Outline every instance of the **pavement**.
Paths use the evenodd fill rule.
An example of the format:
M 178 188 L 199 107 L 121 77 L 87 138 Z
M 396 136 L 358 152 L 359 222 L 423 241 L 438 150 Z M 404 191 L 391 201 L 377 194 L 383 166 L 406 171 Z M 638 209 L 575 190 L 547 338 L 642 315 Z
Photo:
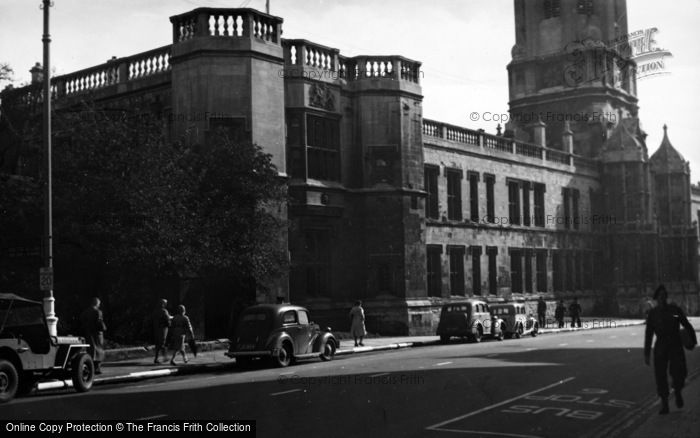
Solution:
M 200 351 L 196 357 L 188 353 L 188 363 L 184 364 L 181 357 L 177 356 L 175 367 L 168 362 L 161 364 L 153 364 L 153 346 L 112 350 L 108 350 L 106 360 L 102 365 L 103 373 L 95 378 L 94 385 L 102 385 L 138 381 L 151 378 L 202 373 L 231 369 L 235 368 L 235 361 L 223 355 L 228 345 L 225 339 L 198 343 Z M 664 416 L 657 415 L 659 408 L 659 399 L 647 401 L 643 409 L 637 412 L 635 418 L 628 418 L 613 436 L 650 437 L 700 437 L 700 370 L 688 377 L 688 383 L 684 391 L 685 405 L 684 409 L 677 409 L 671 396 L 671 414 Z M 364 346 L 355 347 L 352 340 L 342 339 L 335 355 L 340 356 L 441 344 L 437 336 L 405 336 L 403 337 L 373 337 L 364 339 Z M 582 328 L 556 328 L 547 324 L 546 328 L 539 330 L 541 335 L 556 333 L 597 329 L 608 329 L 645 324 L 642 319 L 596 318 L 582 318 Z M 39 383 L 37 391 L 65 388 L 72 386 L 71 381 L 53 381 Z M 700 327 L 700 318 L 690 318 L 695 327 Z M 518 342 L 516 339 L 504 342 Z M 688 354 L 698 354 L 697 350 Z
M 670 413 L 666 415 L 657 415 L 660 408 L 660 400 L 656 397 L 653 403 L 649 404 L 645 410 L 640 413 L 636 422 L 631 419 L 632 426 L 628 428 L 624 436 L 639 438 L 696 438 L 700 436 L 700 377 L 700 373 L 697 372 L 686 380 L 686 386 L 683 391 L 684 406 L 681 410 L 675 406 L 673 393 L 669 398 Z M 699 354 L 697 346 L 695 350 L 690 354 Z

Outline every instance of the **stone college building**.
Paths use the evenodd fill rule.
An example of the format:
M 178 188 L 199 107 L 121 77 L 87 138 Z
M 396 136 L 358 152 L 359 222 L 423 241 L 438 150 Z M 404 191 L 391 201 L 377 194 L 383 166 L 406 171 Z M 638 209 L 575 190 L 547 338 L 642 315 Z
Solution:
M 578 298 L 586 315 L 642 315 L 655 286 L 665 282 L 671 298 L 691 313 L 698 314 L 698 220 L 700 196 L 691 185 L 688 164 L 670 142 L 673 131 L 658 120 L 646 121 L 655 130 L 665 129 L 661 145 L 647 145 L 638 117 L 636 66 L 619 39 L 628 33 L 625 0 L 515 0 L 515 42 L 508 70 L 510 122 L 493 134 L 423 118 L 420 63 L 400 56 L 344 56 L 336 49 L 305 40 L 282 39 L 282 19 L 256 10 L 201 8 L 172 17 L 172 44 L 55 78 L 52 88 L 56 107 L 75 105 L 78 101 L 137 103 L 171 115 L 173 136 L 189 132 L 203 142 L 208 132 L 220 126 L 265 148 L 288 183 L 288 236 L 290 277 L 257 299 L 274 303 L 278 296 L 311 309 L 316 321 L 346 331 L 348 310 L 356 299 L 363 299 L 369 331 L 385 334 L 434 334 L 442 303 L 478 296 L 488 301 L 523 300 L 534 310 L 536 299 L 544 295 L 553 314 L 555 300 Z M 17 106 L 40 106 L 40 89 L 32 85 L 2 92 L 4 118 Z M 13 172 L 16 160 L 12 132 L 0 131 L 3 172 Z

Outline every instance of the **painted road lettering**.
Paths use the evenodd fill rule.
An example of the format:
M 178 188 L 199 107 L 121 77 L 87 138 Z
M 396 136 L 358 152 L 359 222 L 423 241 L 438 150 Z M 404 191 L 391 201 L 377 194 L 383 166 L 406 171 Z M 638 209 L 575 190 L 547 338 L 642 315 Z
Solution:
M 615 398 L 620 388 L 606 389 L 577 385 L 577 378 L 569 377 L 549 385 L 500 402 L 495 403 L 428 427 L 428 430 L 451 432 L 459 432 L 485 436 L 498 435 L 523 437 L 548 435 L 555 436 L 562 436 L 583 426 L 590 428 L 630 412 L 637 406 L 635 402 Z
M 604 397 L 609 391 L 599 388 L 584 388 L 576 392 L 579 394 L 533 394 L 522 397 L 522 400 L 539 402 L 537 405 L 514 405 L 503 408 L 500 412 L 511 414 L 526 414 L 537 415 L 541 414 L 589 421 L 598 419 L 605 414 L 607 410 L 593 410 L 593 406 L 599 409 L 608 408 L 630 409 L 636 404 L 631 401 L 621 400 Z M 565 407 L 560 404 L 574 405 Z M 581 407 L 577 405 L 590 405 Z
M 546 413 L 553 414 L 558 417 L 562 417 L 586 420 L 595 420 L 602 416 L 605 413 L 597 411 L 578 410 L 572 410 L 567 408 L 555 407 L 544 407 L 529 405 L 515 405 L 501 411 L 505 413 L 526 414 L 536 414 Z

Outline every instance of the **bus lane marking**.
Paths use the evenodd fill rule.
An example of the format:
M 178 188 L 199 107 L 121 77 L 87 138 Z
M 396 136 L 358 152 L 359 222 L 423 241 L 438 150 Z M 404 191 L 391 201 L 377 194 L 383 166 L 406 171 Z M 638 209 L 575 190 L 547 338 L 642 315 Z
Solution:
M 426 427 L 427 430 L 442 430 L 441 428 L 445 425 L 459 421 L 499 407 L 508 404 L 526 397 L 549 389 L 563 384 L 575 379 L 575 377 L 568 377 L 568 378 L 561 380 L 546 386 L 520 395 L 495 404 L 490 405 L 472 412 Z M 453 429 L 448 431 L 454 431 Z

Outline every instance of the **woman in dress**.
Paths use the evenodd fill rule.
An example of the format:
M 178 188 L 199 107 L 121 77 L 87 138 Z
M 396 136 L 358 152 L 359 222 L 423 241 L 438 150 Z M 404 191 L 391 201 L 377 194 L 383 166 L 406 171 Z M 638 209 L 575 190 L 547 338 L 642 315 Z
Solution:
M 177 313 L 173 318 L 171 324 L 171 329 L 173 354 L 170 363 L 175 366 L 175 358 L 178 352 L 182 355 L 184 363 L 188 362 L 185 350 L 185 343 L 187 336 L 194 338 L 192 326 L 189 319 L 186 315 L 186 308 L 182 305 L 177 306 Z
M 362 307 L 362 303 L 359 299 L 352 308 L 349 315 L 351 320 L 351 333 L 354 338 L 355 342 L 355 347 L 358 347 L 358 337 L 359 339 L 359 346 L 363 346 L 363 338 L 366 334 L 365 323 L 364 324 L 365 318 L 364 311 Z

